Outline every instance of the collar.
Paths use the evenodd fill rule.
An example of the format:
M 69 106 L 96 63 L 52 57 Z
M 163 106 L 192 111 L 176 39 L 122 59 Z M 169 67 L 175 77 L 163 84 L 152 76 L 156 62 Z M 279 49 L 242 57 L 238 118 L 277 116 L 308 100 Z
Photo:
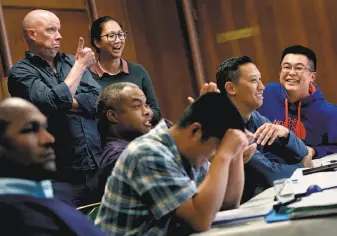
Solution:
M 127 146 L 130 142 L 124 139 L 113 137 L 106 137 L 104 140 L 105 145 L 109 144 L 110 143 L 116 143 L 116 142 L 121 144 Z
M 54 197 L 51 180 L 35 181 L 23 179 L 11 178 L 0 178 L 0 195 L 10 194 L 19 195 L 27 195 L 40 198 L 52 198 Z
M 147 134 L 145 134 L 151 136 L 158 141 L 162 143 L 169 148 L 173 155 L 177 157 L 181 162 L 181 157 L 179 152 L 178 151 L 176 144 L 169 130 L 169 128 L 173 126 L 173 123 L 168 120 L 164 119 L 163 119 Z
M 255 124 L 254 120 L 255 112 L 254 110 L 251 114 L 250 118 L 247 120 L 243 118 L 244 122 L 245 128 L 251 132 L 252 132 L 253 128 L 254 130 Z
M 100 62 L 99 61 L 98 59 L 97 62 L 97 63 L 93 65 L 90 69 L 91 71 L 95 73 L 100 77 L 102 77 L 104 73 L 108 74 L 108 75 L 112 76 L 112 75 L 105 71 L 104 70 L 101 66 Z M 122 70 L 118 73 L 114 75 L 117 75 L 123 72 L 127 74 L 129 74 L 128 64 L 127 61 L 126 61 L 121 58 L 120 61 L 121 59 L 122 66 Z
M 192 180 L 197 181 L 196 176 L 198 176 L 200 172 L 207 171 L 209 167 L 209 162 L 205 162 L 200 168 L 201 169 L 197 169 L 191 166 L 188 162 L 179 152 L 176 144 L 169 130 L 169 128 L 173 126 L 173 124 L 170 120 L 162 119 L 157 125 L 156 127 L 151 130 L 148 134 L 151 136 L 155 137 L 167 147 L 169 148 L 172 153 L 175 157 L 176 161 L 180 164 L 182 168 L 184 168 L 187 174 Z M 155 133 L 155 135 L 152 134 Z

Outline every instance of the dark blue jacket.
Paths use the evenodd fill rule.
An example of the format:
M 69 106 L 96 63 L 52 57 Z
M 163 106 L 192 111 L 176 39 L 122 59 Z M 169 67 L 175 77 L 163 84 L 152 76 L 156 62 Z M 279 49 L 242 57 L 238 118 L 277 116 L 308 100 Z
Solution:
M 50 178 L 54 178 L 59 179 L 58 174 L 47 170 L 41 169 L 41 166 L 37 165 L 28 166 L 19 164 L 1 157 L 0 160 L 0 235 L 12 235 L 19 236 L 27 235 L 31 236 L 50 235 L 89 235 L 104 235 L 86 216 L 69 205 L 53 198 L 54 191 L 52 189 Z
M 28 235 L 32 236 L 49 235 L 59 236 L 58 235 L 94 236 L 98 235 L 102 236 L 104 235 L 88 218 L 78 211 L 66 204 L 54 199 L 38 198 L 26 195 L 7 194 L 5 195 L 0 195 L 0 223 L 1 235 L 10 235 L 21 236 Z
M 73 99 L 68 87 L 64 82 L 75 61 L 73 56 L 67 55 L 59 52 L 54 59 L 57 71 L 56 74 L 52 69 L 48 63 L 44 60 L 30 52 L 26 52 L 25 58 L 17 62 L 11 70 L 8 80 L 8 90 L 12 96 L 24 98 L 36 105 L 48 118 L 48 131 L 54 135 L 56 141 L 53 147 L 56 153 L 58 170 L 62 171 L 73 170 L 96 170 L 100 161 L 101 151 L 100 139 L 97 129 L 97 123 L 95 118 L 96 106 L 96 101 L 100 92 L 100 87 L 91 76 L 89 70 L 85 71 L 83 75 L 74 98 L 78 101 L 82 113 L 71 112 Z
M 297 168 L 304 168 L 303 164 L 299 163 L 308 152 L 304 143 L 300 140 L 290 131 L 288 139 L 277 138 L 272 145 L 266 145 L 264 146 L 258 145 L 257 149 L 249 162 L 245 166 L 245 184 L 244 195 L 247 199 L 252 196 L 257 185 L 268 185 L 264 187 L 272 186 L 274 180 L 285 178 L 289 178 Z M 271 123 L 268 119 L 262 116 L 256 111 L 254 111 L 251 116 L 250 120 L 246 122 L 246 128 L 253 133 L 261 126 L 266 123 Z
M 257 110 L 263 115 L 269 119 L 272 123 L 284 125 L 286 114 L 288 114 L 288 128 L 296 133 L 296 128 L 299 124 L 298 114 L 300 113 L 300 119 L 303 124 L 302 129 L 302 137 L 299 135 L 305 144 L 314 148 L 316 152 L 316 158 L 320 158 L 329 154 L 337 153 L 337 106 L 329 103 L 324 99 L 322 93 L 319 88 L 315 85 L 315 91 L 311 93 L 311 95 L 301 101 L 301 104 L 297 103 L 293 104 L 288 101 L 288 110 L 285 109 L 285 100 L 287 96 L 285 89 L 278 83 L 269 83 L 264 90 L 264 104 Z

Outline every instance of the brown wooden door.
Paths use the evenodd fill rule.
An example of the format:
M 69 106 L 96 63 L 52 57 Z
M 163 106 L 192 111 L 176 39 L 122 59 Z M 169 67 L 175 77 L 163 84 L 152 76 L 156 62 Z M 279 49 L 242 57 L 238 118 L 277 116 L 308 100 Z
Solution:
M 201 47 L 207 75 L 211 81 L 215 81 L 215 72 L 218 65 L 228 57 L 246 55 L 252 58 L 261 72 L 265 84 L 271 81 L 278 81 L 280 57 L 284 48 L 291 45 L 299 44 L 309 47 L 316 52 L 318 60 L 318 77 L 316 82 L 321 88 L 326 98 L 333 103 L 337 103 L 336 89 L 337 85 L 337 79 L 334 71 L 337 64 L 337 13 L 337 1 L 333 0 L 210 0 L 195 0 L 198 27 L 200 33 Z

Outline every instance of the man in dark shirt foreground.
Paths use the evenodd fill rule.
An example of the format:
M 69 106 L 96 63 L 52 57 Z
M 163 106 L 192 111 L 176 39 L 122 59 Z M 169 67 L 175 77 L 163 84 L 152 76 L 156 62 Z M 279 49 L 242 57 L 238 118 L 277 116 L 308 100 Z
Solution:
M 0 219 L 0 223 L 1 235 L 14 235 L 18 236 L 25 235 L 104 235 L 85 216 L 68 205 L 58 200 L 54 199 L 54 194 L 51 183 L 50 178 L 55 178 L 55 172 L 56 168 L 54 151 L 51 147 L 55 140 L 53 136 L 46 130 L 47 120 L 45 116 L 32 104 L 20 98 L 8 98 L 0 103 Z
M 147 103 L 147 100 L 142 90 L 135 84 L 127 82 L 122 82 L 120 83 L 112 84 L 104 88 L 98 101 L 98 124 L 102 142 L 103 152 L 100 166 L 98 191 L 96 191 L 99 201 L 103 194 L 105 184 L 118 158 L 130 141 L 150 131 L 152 126 L 150 122 L 154 114 Z
M 56 141 L 53 145 L 57 157 L 56 163 L 59 170 L 72 187 L 72 202 L 77 206 L 86 204 L 92 201 L 89 197 L 92 193 L 93 187 L 92 180 L 97 170 L 101 154 L 100 141 L 95 118 L 96 102 L 100 91 L 100 87 L 91 76 L 87 68 L 95 62 L 95 56 L 91 49 L 84 47 L 84 40 L 80 38 L 77 52 L 75 57 L 58 52 L 62 38 L 60 34 L 60 22 L 56 15 L 51 12 L 43 10 L 34 10 L 26 15 L 22 24 L 24 36 L 29 48 L 25 54 L 25 58 L 17 62 L 11 70 L 8 80 L 8 89 L 11 95 L 24 98 L 36 105 L 48 119 L 49 126 L 48 131 L 55 137 Z M 63 188 L 61 183 L 54 183 L 56 187 Z

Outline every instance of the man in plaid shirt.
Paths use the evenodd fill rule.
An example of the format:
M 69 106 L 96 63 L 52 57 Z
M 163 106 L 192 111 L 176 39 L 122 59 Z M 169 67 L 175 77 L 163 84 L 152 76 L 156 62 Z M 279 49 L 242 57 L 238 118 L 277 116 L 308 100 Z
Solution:
M 205 231 L 209 228 L 215 215 L 220 209 L 238 208 L 242 193 L 244 180 L 243 167 L 243 156 L 252 154 L 254 150 L 247 148 L 251 135 L 245 134 L 243 120 L 233 104 L 227 98 L 218 93 L 207 93 L 188 106 L 177 124 L 173 125 L 164 119 L 148 133 L 132 141 L 119 158 L 107 183 L 101 206 L 95 222 L 109 235 L 165 235 L 172 226 L 171 222 L 180 222 L 188 226 L 195 231 Z M 207 164 L 209 158 L 212 158 L 212 165 Z M 173 230 L 179 233 L 179 227 Z M 174 224 L 175 227 L 180 224 Z

